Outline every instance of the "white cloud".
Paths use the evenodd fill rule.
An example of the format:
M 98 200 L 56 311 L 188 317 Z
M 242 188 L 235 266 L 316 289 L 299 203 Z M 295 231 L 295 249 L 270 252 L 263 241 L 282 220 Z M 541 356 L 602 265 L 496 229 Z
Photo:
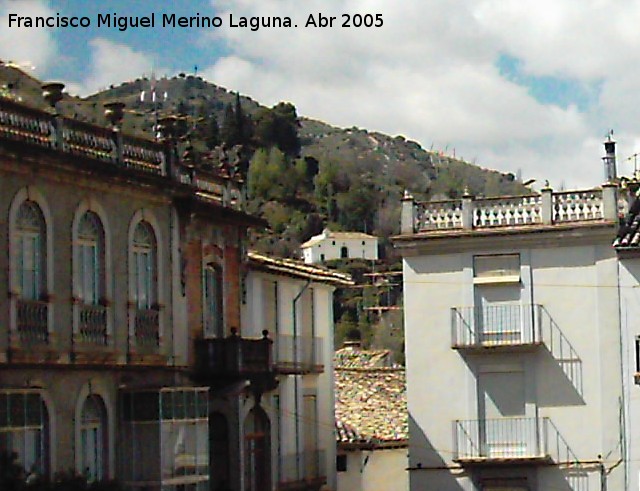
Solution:
M 624 158 L 640 150 L 640 121 L 634 109 L 640 105 L 640 29 L 640 3 L 604 0 L 410 0 L 395 3 L 379 0 L 242 0 L 214 0 L 213 7 L 226 21 L 231 12 L 236 20 L 241 16 L 290 16 L 299 28 L 262 28 L 256 32 L 238 27 L 202 31 L 198 46 L 214 45 L 214 57 L 223 44 L 227 54 L 200 71 L 208 79 L 269 105 L 285 99 L 294 103 L 300 114 L 343 126 L 357 126 L 406 136 L 428 147 L 451 150 L 481 165 L 512 172 L 521 169 L 524 177 L 577 186 L 591 186 L 602 182 L 601 142 L 606 131 L 612 126 L 620 143 L 620 170 L 628 173 L 633 166 Z M 83 78 L 69 83 L 69 91 L 83 94 L 151 72 L 154 58 L 164 53 L 142 52 L 104 38 L 90 40 L 92 55 Z M 588 109 L 540 103 L 526 88 L 502 76 L 495 63 L 502 53 L 519 59 L 525 76 L 568 78 L 578 86 L 598 88 Z M 20 58 L 45 66 L 55 60 L 56 46 L 50 31 L 34 29 L 9 34 L 3 26 L 0 30 L 0 57 Z M 340 28 L 342 13 L 381 14 L 385 22 L 382 28 Z M 0 0 L 0 15 L 6 15 L 9 4 L 44 13 L 49 11 L 46 2 Z M 334 28 L 302 27 L 310 13 L 337 17 Z
M 527 89 L 503 78 L 494 64 L 502 52 L 523 58 L 525 68 L 537 74 L 582 77 L 589 83 L 600 77 L 603 65 L 575 59 L 571 51 L 560 55 L 566 65 L 577 64 L 573 69 L 565 68 L 562 61 L 543 63 L 552 54 L 550 37 L 559 48 L 588 53 L 594 49 L 595 40 L 572 41 L 562 39 L 563 30 L 585 20 L 585 15 L 572 19 L 578 9 L 578 1 L 550 2 L 547 10 L 530 2 L 491 0 L 434 1 L 407 0 L 399 4 L 374 0 L 315 0 L 304 2 L 265 0 L 259 6 L 245 0 L 217 0 L 214 5 L 226 15 L 289 15 L 300 26 L 296 29 L 261 29 L 257 33 L 236 28 L 222 29 L 213 35 L 224 40 L 231 52 L 203 72 L 211 80 L 244 92 L 267 105 L 286 99 L 297 105 L 299 113 L 344 126 L 354 125 L 407 136 L 429 147 L 456 149 L 457 155 L 476 160 L 481 165 L 514 172 L 521 168 L 524 176 L 583 186 L 598 184 L 602 178 L 599 147 L 590 143 L 606 130 L 592 113 L 581 113 L 574 105 L 565 108 L 536 101 Z M 338 16 L 341 12 L 381 13 L 385 22 L 383 28 L 301 28 L 309 13 L 315 12 Z M 634 32 L 625 33 L 629 39 L 616 41 L 618 45 L 632 42 Z M 601 10 L 593 1 L 592 13 Z M 588 25 L 602 23 L 601 16 Z
M 53 35 L 53 29 L 45 28 L 29 28 L 13 26 L 9 27 L 9 14 L 13 13 L 22 16 L 34 17 L 39 16 L 46 17 L 56 14 L 49 7 L 46 2 L 35 0 L 1 0 L 0 5 L 0 58 L 4 61 L 11 61 L 19 65 L 28 71 L 31 66 L 35 67 L 35 73 L 39 75 L 45 73 L 52 63 L 56 63 L 56 44 Z
M 165 73 L 166 69 L 154 66 L 154 59 L 153 55 L 134 50 L 126 45 L 116 43 L 104 38 L 94 38 L 89 43 L 92 52 L 90 62 L 87 67 L 86 75 L 82 80 L 67 82 L 68 92 L 76 94 L 85 95 L 103 89 L 111 84 L 117 84 L 135 79 L 144 74 L 149 74 L 154 70 L 159 73 Z

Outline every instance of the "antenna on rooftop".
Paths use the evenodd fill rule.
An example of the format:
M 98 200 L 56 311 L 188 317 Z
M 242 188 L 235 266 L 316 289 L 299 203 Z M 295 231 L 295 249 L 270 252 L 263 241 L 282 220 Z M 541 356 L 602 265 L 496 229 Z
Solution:
M 637 152 L 626 158 L 625 161 L 629 161 L 633 160 L 634 170 L 634 178 L 638 178 L 638 157 L 640 156 L 640 152 Z

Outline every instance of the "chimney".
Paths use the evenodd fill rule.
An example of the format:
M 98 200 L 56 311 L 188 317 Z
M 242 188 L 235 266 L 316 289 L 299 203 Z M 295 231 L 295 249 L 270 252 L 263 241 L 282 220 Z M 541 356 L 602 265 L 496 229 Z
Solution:
M 607 135 L 607 139 L 604 143 L 605 151 L 605 157 L 603 157 L 603 160 L 605 172 L 605 182 L 610 183 L 614 182 L 617 178 L 616 163 L 616 142 L 612 138 L 613 134 L 613 130 L 610 130 Z

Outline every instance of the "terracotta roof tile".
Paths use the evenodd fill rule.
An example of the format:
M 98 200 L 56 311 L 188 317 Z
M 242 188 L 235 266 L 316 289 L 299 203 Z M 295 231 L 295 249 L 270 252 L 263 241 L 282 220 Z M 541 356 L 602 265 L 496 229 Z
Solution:
M 627 215 L 621 222 L 617 237 L 615 240 L 613 245 L 617 248 L 637 248 L 640 244 L 640 197 L 636 196 L 635 200 L 631 206 Z
M 336 424 L 350 429 L 360 441 L 370 441 L 374 443 L 403 442 L 408 439 L 408 418 L 406 398 L 406 379 L 404 367 L 371 366 L 370 362 L 379 358 L 381 354 L 387 354 L 388 350 L 351 350 L 358 352 L 358 356 L 337 356 L 345 353 L 344 349 L 336 353 L 335 386 L 336 404 L 335 402 Z M 349 438 L 348 434 L 338 432 L 338 440 L 343 443 Z M 359 367 L 352 366 L 348 368 L 339 364 L 346 359 L 349 366 L 356 359 Z

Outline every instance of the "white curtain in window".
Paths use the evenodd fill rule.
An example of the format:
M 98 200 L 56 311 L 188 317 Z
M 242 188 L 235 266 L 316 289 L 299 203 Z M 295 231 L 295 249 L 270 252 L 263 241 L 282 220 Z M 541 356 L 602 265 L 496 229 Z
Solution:
M 134 298 L 136 305 L 139 309 L 149 309 L 156 301 L 157 276 L 156 267 L 156 243 L 155 236 L 151 227 L 147 222 L 140 222 L 136 228 L 134 235 L 133 251 L 134 271 Z
M 104 410 L 101 400 L 96 396 L 91 396 L 86 399 L 82 409 L 81 434 L 82 456 L 82 472 L 88 480 L 92 481 L 99 480 L 104 478 L 104 452 L 106 423 L 104 420 Z
M 78 238 L 79 242 L 78 253 L 78 272 L 79 290 L 80 296 L 86 304 L 97 305 L 103 293 L 103 283 L 102 279 L 104 255 L 104 235 L 102 226 L 99 218 L 94 212 L 86 212 L 82 218 L 78 227 Z
M 16 226 L 17 276 L 22 298 L 28 300 L 38 300 L 45 291 L 44 283 L 45 243 L 45 236 L 44 219 L 41 211 L 36 203 L 31 201 L 26 201 L 19 207 Z

